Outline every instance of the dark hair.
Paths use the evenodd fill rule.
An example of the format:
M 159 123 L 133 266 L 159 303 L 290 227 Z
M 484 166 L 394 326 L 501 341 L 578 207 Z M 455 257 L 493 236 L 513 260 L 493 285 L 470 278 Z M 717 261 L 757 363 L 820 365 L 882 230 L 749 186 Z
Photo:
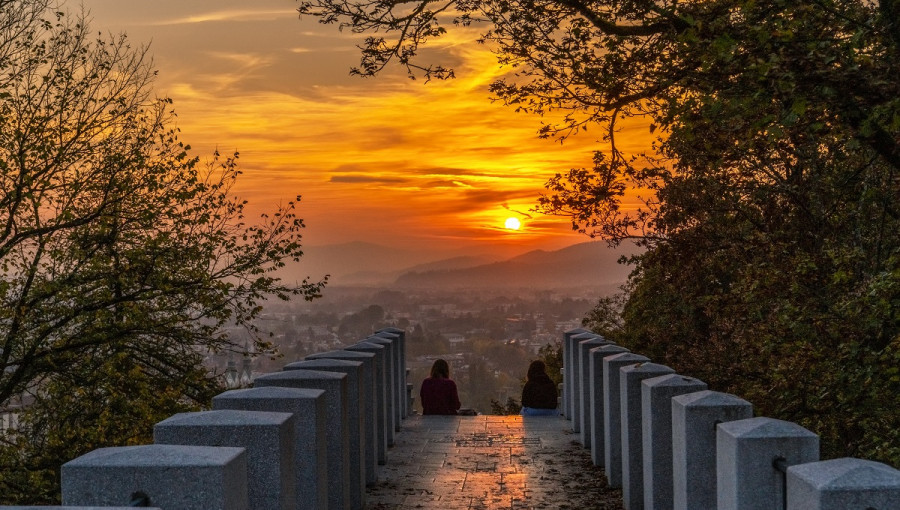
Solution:
M 432 366 L 430 374 L 432 378 L 442 378 L 449 379 L 449 366 L 447 362 L 443 359 L 437 359 Z
M 528 369 L 527 375 L 527 379 L 531 380 L 537 376 L 546 375 L 546 367 L 545 363 L 541 360 L 533 360 Z

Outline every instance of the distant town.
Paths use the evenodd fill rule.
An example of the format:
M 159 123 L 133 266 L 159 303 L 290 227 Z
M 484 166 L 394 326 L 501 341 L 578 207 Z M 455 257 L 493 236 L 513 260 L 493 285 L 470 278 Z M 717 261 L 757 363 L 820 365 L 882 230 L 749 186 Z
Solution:
M 463 406 L 485 413 L 490 413 L 492 400 L 505 404 L 508 398 L 519 400 L 527 366 L 542 347 L 558 344 L 564 331 L 581 326 L 581 320 L 596 302 L 598 297 L 586 292 L 582 295 L 573 295 L 564 291 L 508 290 L 492 292 L 486 289 L 459 291 L 437 290 L 402 291 L 366 288 L 330 287 L 321 300 L 270 303 L 258 323 L 259 329 L 270 336 L 281 357 L 259 354 L 250 362 L 254 374 L 276 371 L 289 362 L 299 360 L 312 353 L 341 348 L 360 341 L 380 327 L 391 325 L 407 330 L 407 366 L 415 400 L 414 409 L 419 413 L 418 390 L 421 380 L 428 376 L 433 360 L 445 358 L 451 366 L 451 377 L 457 382 Z M 236 330 L 229 332 L 238 343 L 247 332 Z M 226 361 L 220 358 L 216 364 L 223 367 Z

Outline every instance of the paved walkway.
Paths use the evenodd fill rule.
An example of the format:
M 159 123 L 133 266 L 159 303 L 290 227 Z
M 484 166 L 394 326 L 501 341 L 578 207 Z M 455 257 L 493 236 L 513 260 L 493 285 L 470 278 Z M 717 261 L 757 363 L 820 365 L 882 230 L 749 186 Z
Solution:
M 388 452 L 387 465 L 379 467 L 379 482 L 367 490 L 367 509 L 439 508 L 443 510 L 472 509 L 504 509 L 583 508 L 621 510 L 621 491 L 608 489 L 602 470 L 592 465 L 589 451 L 581 446 L 568 421 L 560 417 L 486 416 L 411 416 L 402 422 L 402 431 L 395 435 L 396 443 Z

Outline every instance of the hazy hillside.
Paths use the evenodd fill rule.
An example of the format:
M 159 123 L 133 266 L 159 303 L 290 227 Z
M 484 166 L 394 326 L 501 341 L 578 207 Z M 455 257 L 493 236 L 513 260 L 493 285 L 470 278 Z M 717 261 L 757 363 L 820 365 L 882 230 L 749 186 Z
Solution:
M 466 268 L 492 262 L 491 257 L 475 255 L 455 256 L 444 258 L 430 250 L 406 250 L 377 244 L 362 242 L 352 242 L 343 244 L 305 247 L 303 256 L 299 267 L 289 272 L 291 278 L 303 278 L 307 276 L 318 279 L 329 273 L 332 285 L 389 285 L 403 273 L 413 271 L 417 272 Z
M 610 249 L 605 242 L 591 242 L 574 245 L 557 251 L 532 251 L 505 261 L 465 268 L 410 271 L 403 274 L 396 280 L 395 287 L 438 287 L 442 288 L 485 287 L 570 288 L 575 287 L 605 286 L 623 283 L 626 279 L 631 267 L 617 263 L 621 256 L 636 253 L 637 249 L 631 245 Z

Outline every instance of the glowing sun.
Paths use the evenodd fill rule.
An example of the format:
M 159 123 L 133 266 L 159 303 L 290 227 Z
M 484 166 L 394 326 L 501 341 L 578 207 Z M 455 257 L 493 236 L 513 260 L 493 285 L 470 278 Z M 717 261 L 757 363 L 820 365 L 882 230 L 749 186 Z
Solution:
M 517 218 L 511 217 L 505 220 L 505 228 L 511 230 L 519 230 L 521 226 L 520 222 Z

